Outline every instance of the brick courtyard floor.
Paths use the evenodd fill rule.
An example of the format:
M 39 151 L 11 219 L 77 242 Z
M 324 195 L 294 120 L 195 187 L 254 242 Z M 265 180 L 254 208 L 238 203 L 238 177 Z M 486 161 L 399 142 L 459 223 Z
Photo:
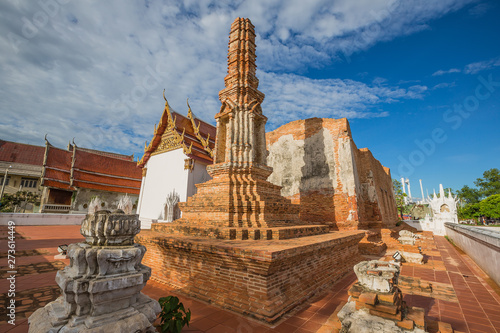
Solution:
M 428 260 L 424 265 L 403 264 L 400 285 L 407 305 L 425 308 L 427 319 L 451 323 L 455 330 L 465 332 L 485 332 L 500 333 L 500 290 L 475 264 L 469 257 L 454 247 L 443 237 L 436 236 L 431 247 L 423 251 Z M 69 264 L 69 260 L 54 260 L 58 245 L 82 241 L 78 226 L 16 226 L 16 268 L 18 272 L 16 279 L 16 327 L 6 323 L 6 308 L 8 284 L 6 279 L 7 263 L 7 227 L 0 226 L 0 326 L 0 332 L 28 332 L 27 317 L 36 309 L 57 298 L 61 294 L 55 282 L 56 271 Z M 272 327 L 267 326 L 239 315 L 175 293 L 173 289 L 150 280 L 142 292 L 156 299 L 169 295 L 177 295 L 192 314 L 191 324 L 183 332 L 287 332 L 329 332 L 324 325 L 333 312 L 348 298 L 347 291 L 356 280 L 354 273 L 347 276 L 317 298 L 313 299 L 295 312 Z M 433 331 L 432 324 L 428 331 Z

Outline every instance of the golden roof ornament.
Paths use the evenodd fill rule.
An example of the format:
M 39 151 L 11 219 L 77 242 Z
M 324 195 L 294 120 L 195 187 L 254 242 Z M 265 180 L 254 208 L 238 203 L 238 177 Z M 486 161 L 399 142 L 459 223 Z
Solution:
M 187 116 L 190 120 L 193 128 L 194 133 L 196 137 L 201 143 L 205 151 L 213 158 L 213 152 L 209 145 L 210 134 L 208 134 L 207 138 L 203 139 L 199 130 L 201 123 L 201 121 L 198 122 L 198 126 L 196 126 L 196 122 L 195 122 L 193 113 L 189 104 L 189 100 L 187 99 L 188 112 Z

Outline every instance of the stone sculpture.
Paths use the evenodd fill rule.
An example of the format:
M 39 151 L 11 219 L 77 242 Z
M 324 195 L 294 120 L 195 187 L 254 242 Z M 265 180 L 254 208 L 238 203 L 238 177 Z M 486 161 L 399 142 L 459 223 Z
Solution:
M 118 203 L 117 207 L 119 210 L 123 210 L 125 213 L 126 214 L 132 214 L 133 206 L 133 204 L 131 198 L 130 198 L 127 193 L 125 196 L 121 197 Z
M 99 197 L 95 196 L 97 197 L 93 197 L 89 203 L 88 208 L 88 214 L 93 214 L 102 208 L 101 207 L 102 202 Z
M 147 249 L 142 245 L 134 244 L 134 236 L 140 232 L 140 222 L 137 215 L 129 215 L 120 210 L 112 213 L 108 211 L 99 211 L 93 214 L 88 214 L 82 223 L 81 232 L 87 242 L 70 244 L 68 250 L 68 254 L 71 260 L 70 265 L 57 273 L 56 280 L 63 294 L 55 301 L 36 311 L 29 317 L 30 333 L 54 332 L 65 333 L 90 332 L 94 333 L 103 332 L 157 332 L 152 324 L 161 310 L 158 302 L 141 293 L 143 288 L 151 275 L 151 268 L 140 264 Z
M 174 191 L 176 190 L 174 190 L 166 197 L 165 208 L 165 219 L 167 222 L 171 222 L 178 218 L 179 212 L 178 204 L 180 200 L 179 194 Z

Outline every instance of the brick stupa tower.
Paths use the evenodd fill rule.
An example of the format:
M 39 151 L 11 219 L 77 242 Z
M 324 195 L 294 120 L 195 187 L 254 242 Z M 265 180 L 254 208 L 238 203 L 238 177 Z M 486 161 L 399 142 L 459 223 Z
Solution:
M 151 230 L 143 230 L 135 239 L 147 248 L 144 263 L 152 267 L 152 279 L 174 286 L 178 292 L 198 298 L 213 304 L 268 323 L 274 322 L 303 302 L 337 281 L 352 270 L 352 264 L 359 261 L 358 243 L 365 236 L 363 231 L 328 232 L 328 225 L 303 224 L 298 219 L 298 208 L 280 194 L 280 186 L 274 185 L 266 180 L 273 170 L 266 165 L 265 124 L 267 119 L 262 113 L 261 104 L 265 95 L 257 90 L 258 81 L 255 75 L 255 38 L 254 27 L 248 19 L 237 18 L 231 26 L 228 61 L 228 74 L 225 79 L 226 88 L 220 92 L 221 110 L 215 117 L 217 121 L 217 136 L 215 144 L 214 164 L 208 166 L 207 170 L 213 179 L 197 185 L 198 193 L 179 205 L 183 214 L 182 218 L 170 223 L 152 223 Z
M 265 95 L 257 89 L 259 81 L 256 76 L 255 34 L 254 27 L 249 19 L 237 18 L 232 24 L 229 40 L 228 63 L 228 73 L 225 79 L 225 88 L 218 94 L 222 104 L 220 111 L 215 117 L 217 124 L 217 133 L 214 156 L 214 164 L 207 167 L 207 171 L 214 179 L 197 185 L 198 193 L 179 205 L 183 214 L 182 218 L 167 226 L 163 225 L 162 229 L 169 232 L 226 239 L 283 239 L 320 234 L 328 232 L 328 227 L 323 225 L 307 225 L 299 221 L 299 207 L 280 195 L 281 187 L 266 181 L 272 172 L 272 168 L 266 165 L 266 153 L 265 124 L 267 119 L 262 112 L 261 104 Z

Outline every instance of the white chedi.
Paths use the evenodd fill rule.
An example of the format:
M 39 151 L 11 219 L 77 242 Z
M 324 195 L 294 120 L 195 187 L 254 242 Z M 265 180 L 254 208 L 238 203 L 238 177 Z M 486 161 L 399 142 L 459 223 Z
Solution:
M 457 198 L 452 195 L 450 190 L 446 196 L 442 183 L 441 185 L 440 183 L 439 198 L 434 191 L 433 198 L 428 197 L 427 201 L 432 211 L 432 217 L 427 215 L 423 221 L 421 222 L 422 230 L 427 231 L 432 231 L 436 235 L 446 235 L 444 223 L 448 222 L 453 223 L 458 223 L 457 208 Z

